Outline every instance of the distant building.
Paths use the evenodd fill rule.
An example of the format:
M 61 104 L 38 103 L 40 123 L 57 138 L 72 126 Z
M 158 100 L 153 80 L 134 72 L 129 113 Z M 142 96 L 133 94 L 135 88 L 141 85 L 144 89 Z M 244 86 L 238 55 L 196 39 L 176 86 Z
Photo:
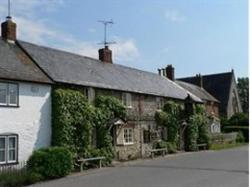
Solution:
M 202 87 L 217 99 L 218 99 L 220 103 L 219 108 L 219 112 L 220 116 L 225 116 L 223 117 L 229 118 L 234 114 L 240 112 L 242 112 L 242 109 L 238 93 L 236 80 L 235 77 L 233 69 L 231 72 L 220 73 L 216 74 L 205 75 L 199 76 L 199 75 L 192 77 L 181 78 L 177 80 L 197 85 L 199 86 L 200 84 L 200 79 L 202 79 Z

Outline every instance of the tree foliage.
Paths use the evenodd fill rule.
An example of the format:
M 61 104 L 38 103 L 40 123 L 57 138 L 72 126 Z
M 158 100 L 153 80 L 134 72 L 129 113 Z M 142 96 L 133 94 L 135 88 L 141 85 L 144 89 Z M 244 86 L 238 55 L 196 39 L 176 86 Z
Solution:
M 248 77 L 244 77 L 242 78 L 238 78 L 238 84 L 237 82 L 238 91 L 242 107 L 244 113 L 248 113 L 249 111 L 249 79 Z

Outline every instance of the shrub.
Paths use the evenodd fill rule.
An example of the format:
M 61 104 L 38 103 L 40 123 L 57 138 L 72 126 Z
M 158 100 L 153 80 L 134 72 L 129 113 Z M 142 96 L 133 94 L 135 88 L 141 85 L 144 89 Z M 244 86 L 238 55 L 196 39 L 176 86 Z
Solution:
M 229 123 L 230 126 L 249 126 L 249 118 L 248 114 L 242 113 L 237 113 L 235 114 L 230 118 Z
M 28 171 L 29 171 L 35 174 L 39 174 L 45 178 L 46 179 L 57 178 L 65 176 L 70 173 L 70 172 L 72 168 L 72 156 L 69 150 L 65 148 L 59 147 L 51 147 L 49 148 L 44 148 L 33 152 L 27 163 Z
M 245 139 L 243 134 L 240 130 L 237 134 L 236 142 L 242 143 L 245 142 Z
M 21 187 L 21 186 L 33 184 L 42 180 L 43 180 L 43 177 L 41 175 L 31 172 L 26 171 L 28 170 L 22 169 L 21 170 L 17 170 L 3 171 L 0 173 L 0 186 L 7 187 Z

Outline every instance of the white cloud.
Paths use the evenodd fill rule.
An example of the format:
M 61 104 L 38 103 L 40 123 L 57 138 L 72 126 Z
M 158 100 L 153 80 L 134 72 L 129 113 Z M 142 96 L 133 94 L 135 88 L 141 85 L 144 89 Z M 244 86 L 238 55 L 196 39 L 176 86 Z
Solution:
M 101 47 L 97 45 L 98 41 L 89 41 L 85 42 L 69 34 L 59 30 L 53 27 L 50 23 L 46 22 L 44 18 L 40 18 L 36 11 L 37 10 L 44 9 L 41 11 L 55 11 L 60 6 L 64 4 L 63 0 L 15 0 L 15 3 L 12 7 L 14 13 L 13 16 L 14 20 L 17 24 L 18 34 L 18 38 L 22 40 L 52 47 L 65 50 L 71 52 L 95 58 L 98 58 L 98 49 Z M 139 51 L 133 39 L 123 39 L 116 37 L 117 44 L 113 45 L 110 47 L 113 51 L 114 60 L 120 63 L 124 63 L 133 61 L 137 59 L 139 55 Z M 4 7 L 6 4 L 0 7 L 0 16 L 5 17 L 7 13 Z M 91 32 L 95 32 L 97 31 L 91 28 L 87 31 Z
M 172 22 L 181 22 L 185 20 L 185 18 L 179 11 L 175 10 L 166 10 L 164 15 L 166 20 Z

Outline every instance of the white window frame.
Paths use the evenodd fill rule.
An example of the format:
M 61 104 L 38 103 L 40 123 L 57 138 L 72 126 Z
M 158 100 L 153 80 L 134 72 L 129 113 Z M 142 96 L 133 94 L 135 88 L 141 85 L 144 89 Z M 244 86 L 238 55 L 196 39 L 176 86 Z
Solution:
M 132 128 L 124 128 L 123 131 L 123 139 L 124 145 L 130 145 L 134 144 L 134 129 Z M 127 136 L 128 138 L 130 136 L 131 138 L 131 141 L 126 141 L 125 135 L 126 135 L 125 131 L 126 132 L 128 133 Z M 129 132 L 131 132 L 131 134 L 129 135 Z
M 6 103 L 0 103 L 0 106 L 11 106 L 15 107 L 18 106 L 19 100 L 19 85 L 17 83 L 1 82 L 0 83 L 5 84 L 6 84 L 6 90 L 7 88 L 6 93 L 6 97 L 5 95 L 6 99 Z M 10 101 L 10 85 L 15 85 L 17 90 L 16 91 L 16 102 L 15 104 L 11 104 Z
M 12 134 L 8 134 L 10 135 L 0 135 L 0 138 L 4 138 L 5 140 L 5 150 L 4 148 L 5 154 L 5 161 L 1 162 L 0 161 L 0 165 L 9 164 L 18 163 L 18 135 Z M 15 147 L 14 149 L 10 149 L 9 146 L 9 139 L 11 138 L 15 138 Z M 10 160 L 9 157 L 9 151 L 11 150 L 15 150 L 15 160 Z
M 131 93 L 122 93 L 122 101 L 123 105 L 127 107 L 128 108 L 132 108 L 132 97 Z
M 7 150 L 6 145 L 7 145 L 6 141 L 7 137 L 5 136 L 0 136 L 1 139 L 5 139 L 4 140 L 5 145 L 3 146 L 5 146 L 4 149 L 1 149 L 0 147 L 1 151 L 4 151 L 4 161 L 1 162 L 0 160 L 0 164 L 6 164 L 7 159 L 6 158 L 6 148 Z
M 7 106 L 8 104 L 8 83 L 2 82 L 0 82 L 0 84 L 2 84 L 6 85 L 6 96 L 5 94 L 6 103 L 1 103 L 0 101 L 0 106 Z
M 8 148 L 7 156 L 8 160 L 6 161 L 9 163 L 16 163 L 17 161 L 17 149 L 18 151 L 17 146 L 17 136 L 13 135 L 9 135 L 11 136 L 8 136 L 8 146 L 7 150 Z M 15 147 L 11 149 L 9 147 L 9 139 L 11 138 L 15 138 Z M 9 156 L 9 152 L 14 150 L 15 152 L 15 160 L 10 160 Z

